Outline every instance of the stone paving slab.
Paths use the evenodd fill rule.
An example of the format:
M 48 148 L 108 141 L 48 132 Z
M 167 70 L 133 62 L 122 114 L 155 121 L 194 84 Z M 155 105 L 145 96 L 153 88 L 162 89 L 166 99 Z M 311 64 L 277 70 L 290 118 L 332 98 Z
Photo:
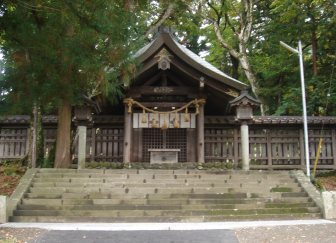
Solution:
M 277 226 L 287 226 L 308 225 L 331 224 L 336 227 L 336 222 L 331 220 L 316 219 L 314 220 L 296 220 L 264 221 L 255 221 L 233 222 L 223 222 L 191 223 L 10 223 L 2 224 L 1 227 L 20 228 L 37 228 L 49 230 L 82 230 L 91 231 L 89 230 L 98 231 L 136 231 L 141 230 L 145 231 L 152 230 L 150 231 L 159 230 L 198 230 L 231 229 L 246 228 L 250 227 Z

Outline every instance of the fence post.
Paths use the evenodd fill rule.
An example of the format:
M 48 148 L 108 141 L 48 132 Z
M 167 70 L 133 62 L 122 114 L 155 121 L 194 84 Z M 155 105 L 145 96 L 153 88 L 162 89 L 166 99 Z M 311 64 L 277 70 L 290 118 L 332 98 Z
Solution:
M 0 224 L 6 223 L 8 220 L 7 206 L 8 196 L 4 196 L 0 195 Z
M 335 170 L 336 168 L 336 133 L 335 129 L 331 129 L 332 141 L 332 145 L 333 161 L 333 166 Z
M 272 147 L 271 142 L 271 131 L 270 129 L 266 129 L 267 137 L 267 156 L 268 164 L 268 168 L 272 168 L 272 150 L 271 145 Z
M 300 128 L 300 149 L 301 165 L 301 169 L 304 169 L 306 167 L 305 162 L 305 156 L 304 141 L 303 130 L 304 129 Z
M 246 121 L 243 121 L 241 125 L 241 137 L 242 155 L 242 169 L 245 170 L 249 170 L 249 131 L 248 126 Z

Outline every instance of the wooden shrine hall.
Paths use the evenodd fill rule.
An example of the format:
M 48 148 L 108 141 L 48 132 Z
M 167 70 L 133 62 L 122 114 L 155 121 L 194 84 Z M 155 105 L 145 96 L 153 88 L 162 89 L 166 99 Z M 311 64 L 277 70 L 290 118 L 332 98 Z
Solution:
M 154 163 L 187 162 L 204 162 L 204 115 L 226 116 L 230 113 L 235 115 L 235 109 L 230 109 L 230 102 L 238 97 L 241 91 L 249 87 L 249 86 L 225 74 L 179 43 L 174 36 L 174 29 L 164 26 L 158 29 L 152 41 L 137 52 L 134 56 L 142 64 L 137 74 L 130 82 L 130 86 L 125 88 L 125 99 L 118 106 L 101 107 L 101 115 L 124 115 L 124 135 L 123 162 L 149 162 Z M 86 112 L 77 107 L 74 120 L 78 122 L 82 114 L 90 116 L 91 111 Z M 250 103 L 249 109 L 257 106 L 260 102 L 254 99 L 245 92 Z M 86 158 L 80 158 L 80 147 L 78 157 L 79 163 Z

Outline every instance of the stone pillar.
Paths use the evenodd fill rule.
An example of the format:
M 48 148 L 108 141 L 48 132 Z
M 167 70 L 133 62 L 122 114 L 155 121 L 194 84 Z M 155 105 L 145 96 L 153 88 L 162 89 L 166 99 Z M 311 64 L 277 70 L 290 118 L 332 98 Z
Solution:
M 124 124 L 124 141 L 123 158 L 123 162 L 128 163 L 130 163 L 131 145 L 131 141 L 132 123 L 132 113 L 128 113 L 128 106 L 129 105 L 125 104 Z
M 7 208 L 7 203 L 8 197 L 6 196 L 0 196 L 0 224 L 7 223 L 8 219 Z
M 242 159 L 242 169 L 245 170 L 249 170 L 249 135 L 248 126 L 246 121 L 243 121 L 241 125 L 241 137 Z
M 85 169 L 86 155 L 86 143 L 87 131 L 87 127 L 82 125 L 79 125 L 78 128 L 78 169 Z
M 199 105 L 199 115 L 197 115 L 197 162 L 199 162 L 203 163 L 204 161 L 204 105 L 205 104 L 201 103 Z

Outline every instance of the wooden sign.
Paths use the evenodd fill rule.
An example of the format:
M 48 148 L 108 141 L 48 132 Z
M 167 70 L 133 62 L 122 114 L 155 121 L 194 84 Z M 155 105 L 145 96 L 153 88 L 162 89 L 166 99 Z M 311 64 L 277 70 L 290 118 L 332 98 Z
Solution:
M 142 123 L 142 121 L 143 113 L 133 113 L 133 128 L 151 128 L 154 116 L 154 114 L 152 113 L 146 113 L 146 115 L 147 123 Z M 178 113 L 177 115 L 177 119 L 181 128 L 195 128 L 196 126 L 196 117 L 194 113 L 188 113 L 189 117 L 189 122 L 184 122 L 185 114 L 186 113 Z M 173 114 L 167 114 L 166 117 L 166 123 L 168 124 L 169 128 L 174 128 L 174 125 L 175 113 L 171 113 Z M 162 114 L 156 114 L 157 128 L 161 128 L 162 125 L 164 121 L 164 115 Z

